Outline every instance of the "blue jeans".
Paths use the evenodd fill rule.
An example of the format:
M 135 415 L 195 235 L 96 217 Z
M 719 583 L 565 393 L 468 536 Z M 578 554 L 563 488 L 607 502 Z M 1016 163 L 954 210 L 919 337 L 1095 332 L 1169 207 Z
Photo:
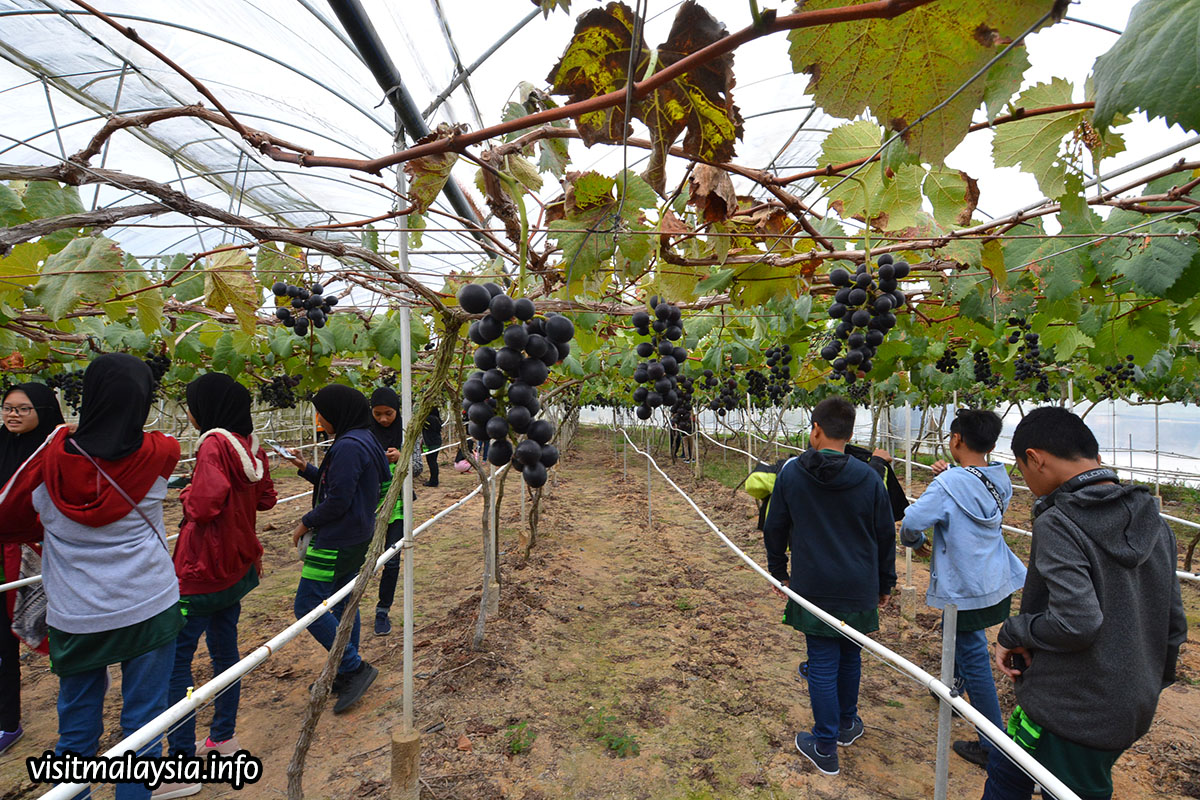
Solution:
M 1034 781 L 997 748 L 992 748 L 987 766 L 987 780 L 985 784 L 982 800 L 1031 800 L 1034 785 Z M 1111 800 L 1112 794 L 1106 795 L 1079 795 L 1084 800 Z M 1050 798 L 1054 796 L 1042 791 L 1043 798 Z
M 57 702 L 59 738 L 55 748 L 56 756 L 69 751 L 85 757 L 97 756 L 103 727 L 103 710 L 107 668 L 99 668 L 68 676 L 60 676 L 60 690 Z M 176 644 L 172 641 L 150 652 L 122 662 L 122 707 L 120 719 L 123 734 L 127 737 L 167 709 L 168 679 Z M 139 783 L 116 783 L 115 792 L 117 800 L 148 800 L 152 791 Z M 161 756 L 161 739 L 156 739 L 138 751 L 138 755 Z M 76 800 L 91 797 L 89 788 L 76 795 Z
M 353 581 L 356 575 L 352 572 L 328 582 L 301 577 L 294 602 L 294 613 L 298 620 L 317 607 L 344 585 Z M 320 615 L 307 630 L 327 651 L 331 649 L 335 639 L 337 627 L 348 602 L 348 597 L 332 607 L 331 612 Z M 358 669 L 362 662 L 358 652 L 360 636 L 360 621 L 358 610 L 356 608 L 351 635 L 343 654 L 338 669 L 338 675 L 344 675 Z
M 835 747 L 840 722 L 848 724 L 856 717 L 861 671 L 861 650 L 857 644 L 841 636 L 835 637 L 814 636 L 805 634 L 808 664 L 807 676 L 811 707 L 814 719 L 812 734 L 823 748 Z
M 185 617 L 185 625 L 177 638 L 174 665 L 169 688 L 168 705 L 173 705 L 186 696 L 188 687 L 193 686 L 192 662 L 201 634 L 205 635 L 214 677 L 235 664 L 239 659 L 237 626 L 240 613 L 240 602 L 234 604 L 209 616 L 189 614 Z M 228 687 L 213 700 L 213 717 L 209 736 L 215 743 L 233 738 L 240 697 L 240 680 Z M 169 755 L 181 754 L 187 757 L 195 756 L 195 714 L 191 714 L 168 734 Z
M 963 679 L 970 704 L 1001 730 L 1005 730 L 991 666 L 991 656 L 988 645 L 986 630 L 957 633 L 955 649 L 955 675 Z M 980 733 L 979 742 L 985 750 L 990 752 L 995 747 Z

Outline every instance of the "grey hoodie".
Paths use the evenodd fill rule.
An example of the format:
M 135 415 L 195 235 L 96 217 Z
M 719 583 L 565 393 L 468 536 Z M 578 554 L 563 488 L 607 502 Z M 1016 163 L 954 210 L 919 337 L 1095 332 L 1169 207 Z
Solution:
M 1090 748 L 1105 750 L 1127 749 L 1150 728 L 1165 674 L 1187 632 L 1176 569 L 1177 553 L 1175 536 L 1159 515 L 1154 500 L 1144 487 L 1108 484 L 1086 486 L 1074 492 L 1058 495 L 1051 506 L 1035 519 L 1029 567 L 1019 614 L 1004 622 L 997 639 L 1005 647 L 1025 646 L 1032 651 L 1031 663 L 1016 683 L 1017 701 L 1035 722 L 1061 737 Z

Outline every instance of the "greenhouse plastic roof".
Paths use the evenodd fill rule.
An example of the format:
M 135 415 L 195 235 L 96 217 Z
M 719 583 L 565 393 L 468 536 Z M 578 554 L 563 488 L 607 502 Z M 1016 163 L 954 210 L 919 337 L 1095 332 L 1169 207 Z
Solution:
M 330 156 L 373 157 L 393 150 L 394 116 L 376 81 L 351 46 L 328 5 L 318 0 L 195 0 L 187 3 L 109 0 L 101 8 L 199 78 L 243 123 Z M 111 113 L 131 114 L 199 102 L 203 98 L 182 76 L 107 24 L 66 0 L 0 0 L 0 109 L 0 162 L 50 164 L 82 148 Z M 296 227 L 372 217 L 388 211 L 394 196 L 342 170 L 304 168 L 270 161 L 228 129 L 197 118 L 179 118 L 116 134 L 103 154 L 91 163 L 183 187 L 194 199 L 249 216 Z M 479 20 L 480 2 L 405 1 L 364 3 L 418 107 L 424 109 L 453 81 L 458 66 L 471 63 L 507 31 L 520 27 L 426 122 L 494 123 L 522 80 L 539 86 L 569 38 L 574 19 L 560 12 L 546 19 L 526 0 L 486 2 L 486 20 Z M 753 109 L 777 109 L 781 81 L 787 81 L 796 106 L 808 105 L 800 93 L 807 78 L 790 74 L 783 48 L 761 76 L 741 69 L 735 97 L 748 117 L 745 142 L 769 142 L 775 148 L 741 146 L 742 162 L 765 166 L 778 154 L 782 164 L 812 164 L 823 135 L 821 113 L 809 116 L 806 109 L 753 118 Z M 240 234 L 165 214 L 137 225 L 114 228 L 108 233 L 139 257 L 211 248 Z M 466 236 L 431 234 L 424 248 L 446 267 L 479 262 L 478 249 Z M 83 189 L 84 202 L 102 207 L 146 201 L 131 193 L 104 187 Z M 454 175 L 480 208 L 484 207 L 472 186 L 474 167 L 460 164 Z M 674 3 L 664 5 L 647 27 L 649 39 L 670 23 Z M 607 147 L 589 151 L 572 144 L 576 167 L 593 165 Z M 778 150 L 805 117 L 812 130 L 796 134 L 782 155 Z M 546 196 L 559 192 L 551 179 Z M 631 167 L 643 155 L 630 152 Z M 620 168 L 620 156 L 606 167 Z M 458 49 L 460 35 L 470 48 Z

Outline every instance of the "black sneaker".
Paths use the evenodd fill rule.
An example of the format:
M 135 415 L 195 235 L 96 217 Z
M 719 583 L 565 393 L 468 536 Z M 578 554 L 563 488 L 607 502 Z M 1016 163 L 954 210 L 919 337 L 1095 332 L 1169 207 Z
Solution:
M 856 715 L 848 725 L 844 723 L 840 724 L 837 736 L 837 745 L 844 747 L 849 746 L 862 736 L 865 727 L 861 718 Z
M 377 609 L 374 624 L 374 635 L 379 636 L 385 636 L 390 634 L 392 629 L 392 625 L 387 611 Z
M 422 484 L 427 487 L 438 487 L 439 484 L 436 482 L 426 481 Z
M 840 772 L 836 747 L 831 755 L 822 753 L 815 737 L 810 733 L 801 732 L 796 734 L 795 743 L 797 750 L 811 762 L 822 773 L 826 775 L 836 775 Z
M 982 767 L 986 767 L 989 759 L 989 753 L 981 744 L 978 740 L 955 740 L 952 745 L 953 751 L 965 760 L 978 766 Z
M 333 714 L 339 714 L 346 711 L 359 701 L 378 675 L 378 670 L 364 661 L 355 672 L 345 675 L 341 691 L 338 695 L 338 699 L 333 709 Z
M 342 675 L 335 675 L 330 691 L 335 696 L 340 695 L 345 680 Z M 315 682 L 309 684 L 308 691 L 311 692 L 315 683 Z

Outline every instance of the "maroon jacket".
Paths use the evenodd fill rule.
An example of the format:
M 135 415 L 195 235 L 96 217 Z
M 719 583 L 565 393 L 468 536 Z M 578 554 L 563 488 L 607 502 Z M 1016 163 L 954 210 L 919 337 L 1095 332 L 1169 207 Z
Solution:
M 253 564 L 261 571 L 262 546 L 256 534 L 256 513 L 275 507 L 277 496 L 270 476 L 267 457 L 253 434 L 250 438 L 214 428 L 201 437 L 191 484 L 180 493 L 185 520 L 173 556 L 182 595 L 206 594 L 224 590 L 236 584 Z

